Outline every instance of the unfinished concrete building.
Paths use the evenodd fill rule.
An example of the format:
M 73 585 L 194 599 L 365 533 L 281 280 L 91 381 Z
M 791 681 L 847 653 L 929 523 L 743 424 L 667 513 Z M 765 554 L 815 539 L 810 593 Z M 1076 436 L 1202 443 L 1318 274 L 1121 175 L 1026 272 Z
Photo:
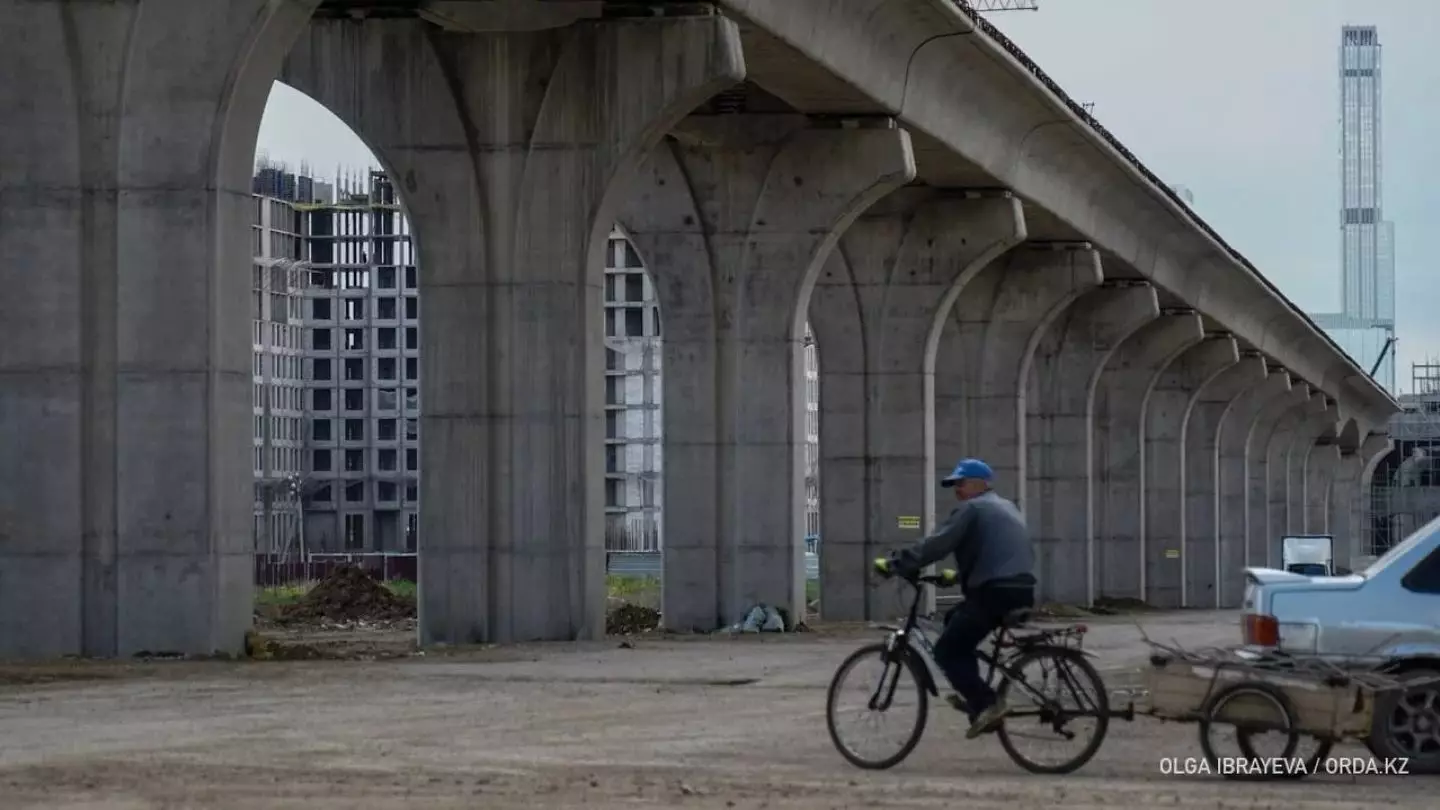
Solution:
M 1372 478 L 1365 529 L 1369 556 L 1378 556 L 1417 529 L 1440 515 L 1440 360 L 1432 359 L 1412 364 L 1410 393 L 1399 396 L 1401 411 L 1389 421 L 1389 434 L 1395 446 L 1391 452 L 1379 459 Z

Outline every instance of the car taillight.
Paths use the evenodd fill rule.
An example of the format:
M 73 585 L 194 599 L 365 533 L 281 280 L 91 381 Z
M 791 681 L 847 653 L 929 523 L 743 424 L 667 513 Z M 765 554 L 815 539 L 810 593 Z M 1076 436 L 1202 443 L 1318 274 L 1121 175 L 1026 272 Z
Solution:
M 1242 624 L 1244 643 L 1257 646 L 1276 647 L 1279 643 L 1278 620 L 1273 616 L 1257 614 L 1244 614 L 1242 618 Z

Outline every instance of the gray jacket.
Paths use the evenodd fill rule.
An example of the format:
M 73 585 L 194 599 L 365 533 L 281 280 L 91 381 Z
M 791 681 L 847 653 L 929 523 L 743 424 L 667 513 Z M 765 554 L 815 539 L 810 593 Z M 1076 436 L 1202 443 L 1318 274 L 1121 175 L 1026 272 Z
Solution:
M 918 568 L 938 562 L 948 555 L 954 556 L 962 590 L 967 594 L 980 587 L 1033 587 L 1036 582 L 1034 575 L 1034 552 L 1023 516 L 1014 503 L 993 492 L 987 492 L 963 503 L 929 536 L 900 553 L 902 562 Z

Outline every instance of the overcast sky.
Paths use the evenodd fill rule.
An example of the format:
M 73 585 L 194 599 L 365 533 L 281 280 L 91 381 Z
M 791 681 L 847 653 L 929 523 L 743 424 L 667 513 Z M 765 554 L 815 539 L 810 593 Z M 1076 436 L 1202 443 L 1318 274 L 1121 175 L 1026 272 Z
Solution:
M 1433 88 L 1440 88 L 1440 0 L 1038 0 L 1040 11 L 993 13 L 990 18 L 1075 98 L 1095 103 L 1095 115 L 1159 176 L 1193 191 L 1195 210 L 1305 310 L 1339 310 L 1338 43 L 1342 24 L 1377 25 L 1383 50 L 1384 208 L 1396 228 L 1397 384 L 1409 391 L 1411 362 L 1440 353 L 1440 275 L 1423 245 L 1440 212 L 1440 111 Z M 365 145 L 339 120 L 301 94 L 277 84 L 260 131 L 259 150 L 291 165 L 307 161 L 318 176 L 332 177 L 337 165 L 358 169 L 375 163 Z

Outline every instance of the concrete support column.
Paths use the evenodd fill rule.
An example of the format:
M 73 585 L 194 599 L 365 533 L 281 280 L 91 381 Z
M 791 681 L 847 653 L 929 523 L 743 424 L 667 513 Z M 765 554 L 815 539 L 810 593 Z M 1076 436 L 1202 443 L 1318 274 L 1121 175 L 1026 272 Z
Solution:
M 1336 404 L 1327 397 L 1325 408 L 1307 419 L 1296 429 L 1286 454 L 1286 462 L 1288 474 L 1286 521 L 1287 532 L 1294 534 L 1307 532 L 1307 516 L 1310 499 L 1308 495 L 1312 483 L 1317 486 L 1324 480 L 1328 480 L 1330 459 L 1326 459 L 1316 465 L 1317 476 L 1314 481 L 1310 481 L 1309 460 L 1321 437 L 1336 437 L 1339 414 Z M 1320 494 L 1323 509 L 1323 490 Z
M 809 306 L 810 322 L 818 343 L 821 399 L 820 467 L 821 489 L 821 613 L 831 620 L 879 619 L 895 612 L 891 591 L 871 587 L 870 560 L 888 547 L 915 540 L 934 526 L 935 501 L 933 380 L 938 329 L 967 282 L 999 255 L 1025 237 L 1020 201 L 1008 193 L 984 194 L 909 187 L 887 197 L 860 217 L 844 234 L 816 280 Z M 899 516 L 922 517 L 921 528 L 898 529 Z
M 1185 582 L 1183 607 L 1220 607 L 1223 567 L 1219 533 L 1221 502 L 1219 494 L 1221 424 L 1237 401 L 1252 391 L 1273 390 L 1273 384 L 1267 386 L 1268 370 L 1264 357 L 1257 351 L 1242 352 L 1239 362 L 1223 371 L 1200 390 L 1192 407 L 1185 434 L 1185 481 L 1183 492 L 1185 507 L 1181 514 L 1180 558 Z
M 1098 253 L 1087 243 L 1044 244 L 1027 242 L 980 272 L 967 286 L 953 308 L 951 322 L 942 328 L 935 381 L 936 411 L 936 474 L 944 474 L 957 459 L 969 456 L 985 459 L 995 472 L 997 489 L 1025 508 L 1027 426 L 1025 400 L 1035 348 L 1051 323 L 1079 296 L 1100 285 L 1103 279 Z
M 1134 333 L 1110 356 L 1097 380 L 1092 415 L 1094 458 L 1090 476 L 1094 484 L 1093 505 L 1095 520 L 1097 597 L 1144 599 L 1144 570 L 1141 538 L 1143 533 L 1144 421 L 1145 404 L 1156 378 L 1174 359 L 1205 338 L 1202 318 L 1192 310 L 1165 313 Z
M 1359 480 L 1364 468 L 1363 445 L 1346 453 L 1341 447 L 1341 454 L 1331 479 L 1326 503 L 1327 513 L 1327 533 L 1332 535 L 1335 566 L 1351 567 L 1355 553 L 1360 501 Z
M 1225 370 L 1240 361 L 1236 340 L 1230 335 L 1214 335 L 1207 338 L 1182 354 L 1156 377 L 1144 409 L 1145 474 L 1142 480 L 1144 491 L 1144 530 L 1140 543 L 1144 561 L 1145 600 L 1153 606 L 1171 608 L 1187 605 L 1186 562 L 1182 546 L 1186 483 L 1186 435 L 1189 421 L 1200 391 Z
M 1290 419 L 1291 412 L 1304 406 L 1312 396 L 1309 384 L 1292 376 L 1290 390 L 1267 403 L 1257 415 L 1246 438 L 1246 451 L 1248 475 L 1248 513 L 1247 546 L 1245 567 L 1269 567 L 1272 563 L 1270 559 L 1273 529 L 1271 517 L 1272 470 L 1284 468 L 1279 458 L 1271 459 L 1271 440 L 1277 430 Z M 1280 492 L 1284 491 L 1284 476 L 1279 476 Z
M 653 273 L 665 323 L 664 364 L 665 511 L 678 518 L 667 521 L 664 556 L 663 616 L 667 628 L 709 630 L 738 620 L 745 609 L 760 602 L 785 610 L 795 619 L 804 617 L 803 506 L 800 475 L 805 447 L 800 398 L 804 383 L 800 349 L 810 289 L 833 247 L 859 213 L 915 176 L 909 135 L 887 120 L 871 128 L 820 127 L 798 116 L 723 115 L 688 118 L 652 155 L 639 194 L 622 221 Z M 822 359 L 830 349 L 819 343 Z
M 1372 495 L 1373 477 L 1378 466 L 1394 449 L 1392 439 L 1387 434 L 1371 432 L 1365 435 L 1358 451 L 1361 463 L 1361 470 L 1355 495 L 1350 501 L 1352 533 L 1350 547 L 1350 567 L 1355 568 L 1360 560 L 1371 555 L 1373 534 Z
M 1027 450 L 1028 454 L 1027 515 L 1036 552 L 1039 591 L 1046 599 L 1069 603 L 1092 603 L 1095 597 L 1095 544 L 1093 502 L 1094 434 L 1092 427 L 1094 394 L 1097 382 L 1113 351 L 1138 330 L 1160 316 L 1156 290 L 1144 282 L 1108 282 L 1102 287 L 1079 297 L 1050 327 L 1037 348 L 1027 398 Z
M 6 38 L 0 53 L 0 213 L 0 399 L 0 658 L 128 655 L 141 651 L 187 653 L 238 652 L 251 621 L 254 578 L 251 288 L 251 174 L 256 134 L 275 71 L 316 3 L 245 0 L 216 4 L 173 0 L 85 3 L 42 1 L 0 3 Z
M 1304 464 L 1304 519 L 1303 532 L 1310 534 L 1321 534 L 1330 533 L 1329 520 L 1329 503 L 1332 481 L 1337 475 L 1341 474 L 1342 456 L 1341 448 L 1332 437 L 1321 436 L 1313 443 Z
M 1252 503 L 1250 481 L 1252 466 L 1263 471 L 1264 458 L 1252 458 L 1247 451 L 1252 430 L 1265 409 L 1278 399 L 1288 396 L 1292 386 L 1290 374 L 1280 367 L 1270 365 L 1265 382 L 1252 386 L 1238 396 L 1221 418 L 1219 429 L 1218 503 L 1219 511 L 1216 535 L 1220 569 L 1216 590 L 1217 596 L 1216 607 L 1225 608 L 1238 606 L 1243 596 L 1244 585 L 1243 570 L 1251 560 L 1251 511 L 1264 514 L 1263 485 L 1260 490 L 1258 502 Z
M 737 28 L 719 16 L 603 20 L 543 31 L 451 35 L 422 22 L 318 21 L 288 62 L 285 79 L 324 102 L 370 142 L 389 169 L 416 227 L 425 311 L 422 328 L 422 457 L 420 632 L 422 643 L 500 642 L 596 637 L 604 633 L 603 444 L 603 254 L 626 184 L 663 134 L 691 110 L 744 78 Z
M 1289 452 L 1297 434 L 1313 416 L 1325 411 L 1326 396 L 1307 384 L 1307 395 L 1302 402 L 1285 412 L 1274 424 L 1267 443 L 1267 528 L 1261 539 L 1266 568 L 1279 565 L 1280 538 L 1290 531 L 1290 495 Z

